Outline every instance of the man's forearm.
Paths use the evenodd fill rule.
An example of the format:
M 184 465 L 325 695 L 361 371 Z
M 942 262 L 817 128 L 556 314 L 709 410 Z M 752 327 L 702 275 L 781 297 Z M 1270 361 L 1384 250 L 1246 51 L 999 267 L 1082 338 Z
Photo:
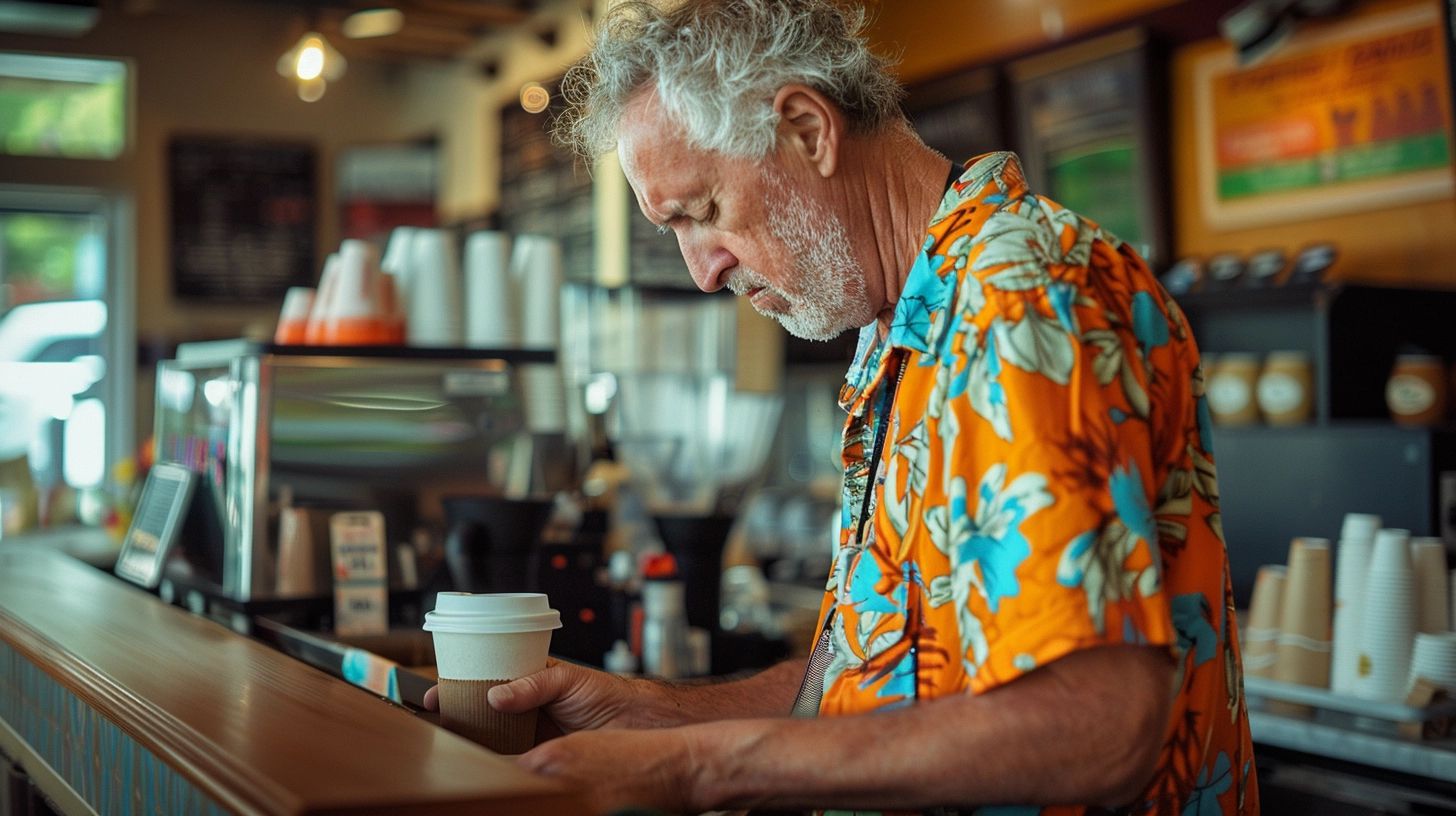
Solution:
M 722 682 L 692 683 L 667 683 L 652 681 L 660 692 L 651 695 L 651 725 L 658 727 L 685 725 L 725 719 L 763 718 L 786 717 L 789 713 L 802 679 L 806 662 L 803 658 L 790 659 L 748 677 Z
M 986 695 L 942 698 L 895 711 L 842 718 L 734 721 L 689 729 L 696 800 L 710 807 L 911 808 L 997 804 L 1121 804 L 1140 790 L 1158 757 L 1170 694 L 1172 667 L 1166 655 L 1146 647 L 1111 647 L 1075 654 Z

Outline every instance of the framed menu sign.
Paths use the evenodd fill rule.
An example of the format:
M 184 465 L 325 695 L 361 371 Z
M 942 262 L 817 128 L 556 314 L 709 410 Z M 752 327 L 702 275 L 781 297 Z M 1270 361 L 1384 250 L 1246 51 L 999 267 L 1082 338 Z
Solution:
M 1345 19 L 1320 28 L 1299 32 L 1267 60 L 1248 67 L 1238 65 L 1232 50 L 1224 49 L 1198 57 L 1193 67 L 1199 198 L 1207 223 L 1221 229 L 1252 227 L 1450 198 L 1455 188 L 1451 171 L 1452 98 L 1445 42 L 1450 35 L 1435 4 L 1419 4 Z
M 147 588 L 154 588 L 160 582 L 162 567 L 183 523 L 193 489 L 194 476 L 186 467 L 170 463 L 156 463 L 149 473 L 115 566 L 115 574 Z
M 310 144 L 258 142 L 219 138 L 177 137 L 170 142 L 168 156 L 171 215 L 171 253 L 174 293 L 178 298 L 233 303 L 279 302 L 290 285 L 311 285 L 315 278 L 316 184 L 316 153 Z

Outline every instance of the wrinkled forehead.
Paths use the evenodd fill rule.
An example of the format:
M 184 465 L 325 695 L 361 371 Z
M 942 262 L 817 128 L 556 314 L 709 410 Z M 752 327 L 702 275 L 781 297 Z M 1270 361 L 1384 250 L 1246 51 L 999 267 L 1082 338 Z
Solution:
M 630 178 L 636 177 L 640 171 L 644 160 L 675 155 L 689 150 L 685 131 L 671 116 L 659 100 L 656 92 L 649 87 L 639 91 L 624 105 L 617 126 L 617 153 L 624 170 Z

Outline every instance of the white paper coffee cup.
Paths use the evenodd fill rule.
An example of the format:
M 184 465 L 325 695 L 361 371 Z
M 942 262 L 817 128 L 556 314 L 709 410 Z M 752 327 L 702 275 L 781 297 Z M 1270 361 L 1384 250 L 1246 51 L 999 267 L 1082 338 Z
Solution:
M 479 594 L 448 592 L 438 594 L 436 609 L 426 614 L 424 629 L 433 633 L 439 680 L 439 696 L 442 725 L 501 753 L 522 753 L 534 745 L 536 711 L 508 715 L 492 709 L 486 700 L 488 689 L 546 668 L 552 630 L 562 627 L 559 611 L 550 608 L 547 596 L 537 593 Z

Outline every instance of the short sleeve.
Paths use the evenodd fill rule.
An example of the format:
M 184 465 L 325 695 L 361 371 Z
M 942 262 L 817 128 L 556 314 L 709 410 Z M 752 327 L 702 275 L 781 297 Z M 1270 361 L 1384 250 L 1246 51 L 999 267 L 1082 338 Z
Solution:
M 1154 512 L 1159 466 L 1153 454 L 1150 404 L 1156 394 L 1161 354 L 1147 355 L 1129 321 L 1114 317 L 1086 292 L 1061 291 L 1063 284 L 1052 282 L 1007 293 L 987 284 L 987 304 L 966 324 L 957 354 L 941 358 L 946 386 L 939 395 L 949 526 L 950 585 L 937 588 L 956 602 L 960 644 L 974 691 L 987 691 L 1076 650 L 1107 644 L 1175 645 L 1170 607 L 1161 590 L 1158 527 Z

